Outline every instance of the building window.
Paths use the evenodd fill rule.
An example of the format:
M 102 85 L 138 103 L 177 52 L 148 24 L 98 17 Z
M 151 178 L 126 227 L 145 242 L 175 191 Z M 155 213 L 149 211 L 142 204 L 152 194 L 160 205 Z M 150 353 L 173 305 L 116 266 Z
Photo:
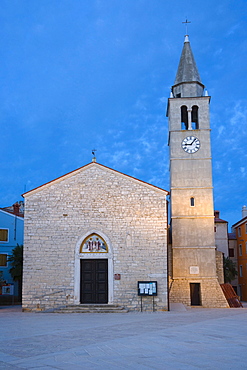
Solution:
M 234 257 L 234 249 L 233 248 L 229 248 L 229 257 Z
M 245 225 L 245 232 L 247 235 L 247 222 Z
M 239 256 L 242 256 L 242 245 L 240 243 L 239 248 Z
M 243 277 L 243 272 L 242 265 L 240 265 L 239 268 L 239 276 L 242 277 Z
M 192 129 L 199 129 L 198 113 L 198 106 L 193 106 L 192 108 L 191 115 Z
M 8 229 L 0 229 L 0 242 L 8 242 Z
M 7 266 L 7 254 L 0 254 L 0 266 L 5 267 Z
M 190 206 L 194 207 L 195 205 L 195 201 L 194 197 L 191 197 L 190 200 Z
M 247 255 L 247 241 L 245 245 L 245 251 Z
M 238 230 L 238 236 L 241 236 L 241 227 L 239 227 Z
M 181 129 L 184 130 L 188 130 L 188 115 L 187 106 L 182 106 L 181 109 Z

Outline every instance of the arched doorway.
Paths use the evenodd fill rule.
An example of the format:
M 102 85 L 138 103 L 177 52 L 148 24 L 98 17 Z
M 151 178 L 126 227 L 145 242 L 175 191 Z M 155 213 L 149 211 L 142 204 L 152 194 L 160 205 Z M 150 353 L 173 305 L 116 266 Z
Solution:
M 109 238 L 101 232 L 94 230 L 92 230 L 80 238 L 76 246 L 75 261 L 75 292 L 74 296 L 76 304 L 92 304 L 113 303 L 113 268 L 111 244 Z

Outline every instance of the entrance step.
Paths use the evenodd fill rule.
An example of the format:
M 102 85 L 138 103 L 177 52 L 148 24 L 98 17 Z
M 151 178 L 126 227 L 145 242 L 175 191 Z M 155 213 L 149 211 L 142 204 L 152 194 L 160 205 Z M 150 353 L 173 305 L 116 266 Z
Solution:
M 82 304 L 78 305 L 68 305 L 68 306 L 53 310 L 53 312 L 58 313 L 127 313 L 128 311 L 125 307 L 114 304 Z

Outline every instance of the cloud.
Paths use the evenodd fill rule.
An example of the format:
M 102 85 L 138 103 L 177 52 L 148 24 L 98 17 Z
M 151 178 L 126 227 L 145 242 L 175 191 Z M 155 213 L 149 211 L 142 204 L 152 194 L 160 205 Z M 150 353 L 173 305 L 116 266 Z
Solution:
M 216 57 L 220 55 L 222 53 L 223 49 L 221 48 L 217 49 L 214 53 L 214 57 L 215 55 Z
M 121 150 L 119 151 L 115 151 L 111 156 L 111 157 L 110 161 L 114 169 L 115 168 L 119 168 L 124 167 L 129 165 L 130 158 L 130 154 L 128 150 Z
M 233 35 L 240 26 L 240 23 L 239 23 L 237 24 L 236 24 L 230 28 L 228 32 L 227 31 L 227 36 Z
M 162 97 L 159 99 L 160 103 L 165 104 L 167 104 L 167 97 Z M 167 90 L 169 91 L 168 88 Z
M 247 122 L 247 111 L 246 104 L 242 104 L 244 103 L 241 101 L 237 101 L 235 104 L 233 111 L 232 117 L 230 119 L 230 124 L 234 126 L 239 125 L 240 121 L 243 126 L 244 129 L 244 124 L 246 124 Z
M 218 127 L 218 139 L 220 137 L 222 133 L 225 129 L 226 128 L 222 125 Z
M 147 97 L 144 96 L 142 97 L 136 101 L 135 105 L 134 106 L 135 108 L 139 110 L 143 110 L 146 111 L 147 109 L 147 105 L 145 101 L 143 100 Z
M 240 167 L 240 171 L 243 178 L 244 177 L 246 176 L 246 171 L 245 167 Z
M 109 131 L 108 129 L 108 134 L 114 139 L 116 140 L 117 139 L 121 137 L 122 135 L 123 137 L 124 131 L 122 130 L 118 130 L 110 129 Z
M 215 160 L 214 165 L 215 170 L 220 170 L 221 166 L 221 162 L 217 161 L 216 162 Z

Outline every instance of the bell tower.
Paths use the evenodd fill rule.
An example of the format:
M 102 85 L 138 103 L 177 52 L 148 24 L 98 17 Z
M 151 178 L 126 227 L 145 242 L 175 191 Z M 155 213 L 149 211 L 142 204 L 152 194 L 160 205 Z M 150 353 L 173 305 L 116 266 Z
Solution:
M 212 173 L 210 138 L 210 126 L 209 109 L 210 99 L 201 80 L 191 48 L 188 36 L 185 36 L 184 44 L 175 80 L 168 103 L 167 115 L 169 120 L 169 132 L 170 172 L 171 220 L 171 233 L 172 237 L 170 283 L 170 302 L 182 303 L 188 306 L 193 305 L 201 305 L 205 307 L 229 307 L 218 281 L 216 260 L 217 253 L 215 245 Z

